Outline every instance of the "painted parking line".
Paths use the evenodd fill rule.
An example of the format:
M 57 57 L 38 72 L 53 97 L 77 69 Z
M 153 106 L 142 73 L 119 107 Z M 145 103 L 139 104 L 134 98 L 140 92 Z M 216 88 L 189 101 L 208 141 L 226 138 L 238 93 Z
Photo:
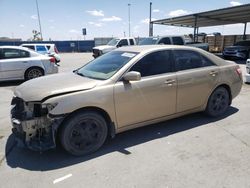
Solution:
M 54 180 L 53 183 L 54 184 L 58 183 L 72 176 L 72 174 L 67 174 L 69 175 L 66 175 L 60 178 Z

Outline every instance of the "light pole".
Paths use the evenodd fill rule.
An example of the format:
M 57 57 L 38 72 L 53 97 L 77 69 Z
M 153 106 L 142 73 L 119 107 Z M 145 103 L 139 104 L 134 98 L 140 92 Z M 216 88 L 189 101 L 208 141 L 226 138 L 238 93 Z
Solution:
M 150 8 L 149 21 L 149 36 L 153 36 L 153 30 L 152 17 L 152 2 L 150 2 Z
M 131 4 L 129 2 L 128 7 L 128 19 L 129 33 L 129 38 L 130 36 L 130 8 Z
M 43 40 L 42 31 L 41 25 L 40 16 L 39 10 L 38 1 L 36 0 L 37 13 L 38 17 L 39 27 L 41 38 L 41 40 Z

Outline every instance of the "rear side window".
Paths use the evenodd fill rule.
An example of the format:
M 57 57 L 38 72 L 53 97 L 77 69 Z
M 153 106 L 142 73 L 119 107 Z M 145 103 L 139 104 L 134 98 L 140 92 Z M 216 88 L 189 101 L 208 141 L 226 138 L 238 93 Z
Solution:
M 130 45 L 134 45 L 134 40 L 133 39 L 129 39 Z
M 173 40 L 173 44 L 178 45 L 184 45 L 184 41 L 183 41 L 182 37 L 173 37 L 172 40 Z
M 6 48 L 8 49 L 2 49 L 2 59 L 8 59 L 21 58 L 25 58 L 30 56 L 30 53 L 26 51 L 17 49 L 10 49 Z
M 204 67 L 211 66 L 215 65 L 212 61 L 196 52 L 188 50 L 175 50 L 174 53 L 174 57 L 176 66 L 176 70 L 178 71 L 191 69 Z
M 130 70 L 131 71 L 135 71 L 140 72 L 142 77 L 150 76 L 155 75 L 172 72 L 172 63 L 171 52 L 166 50 L 165 51 L 161 51 L 155 52 L 152 53 L 147 55 L 137 62 Z
M 22 46 L 33 50 L 35 50 L 35 47 L 33 46 L 27 45 L 29 46 Z
M 171 44 L 170 38 L 169 37 L 165 37 L 161 39 L 160 39 L 158 43 L 161 44 Z
M 37 45 L 36 47 L 36 51 L 39 52 L 47 52 L 47 51 L 46 47 L 41 45 Z

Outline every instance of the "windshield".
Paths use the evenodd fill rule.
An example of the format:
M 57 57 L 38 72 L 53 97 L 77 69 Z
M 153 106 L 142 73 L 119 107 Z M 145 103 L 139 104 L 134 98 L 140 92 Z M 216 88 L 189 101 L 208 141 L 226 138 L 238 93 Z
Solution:
M 111 77 L 121 68 L 127 63 L 134 57 L 139 53 L 131 52 L 112 51 L 97 58 L 92 61 L 76 71 L 76 74 L 87 77 L 95 79 L 104 80 L 108 79 Z
M 238 42 L 237 42 L 233 45 L 236 46 L 250 46 L 250 41 L 240 41 Z
M 114 46 L 118 43 L 119 39 L 113 39 L 106 44 L 109 45 Z
M 140 42 L 139 41 L 139 45 L 147 45 L 156 44 L 156 43 L 158 39 L 159 38 L 155 37 L 153 38 L 147 38 L 143 40 Z

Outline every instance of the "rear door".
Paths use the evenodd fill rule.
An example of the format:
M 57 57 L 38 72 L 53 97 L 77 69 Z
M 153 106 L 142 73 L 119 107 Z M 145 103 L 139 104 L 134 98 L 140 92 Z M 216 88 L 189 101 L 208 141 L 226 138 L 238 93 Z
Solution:
M 174 55 L 175 63 L 177 74 L 177 81 L 178 85 L 177 90 L 177 113 L 197 108 L 202 106 L 206 103 L 207 99 L 215 85 L 218 83 L 219 75 L 219 70 L 218 66 L 214 64 L 211 60 L 199 53 L 195 51 L 189 50 L 174 50 Z
M 2 76 L 5 79 L 16 79 L 23 78 L 24 76 L 24 72 L 29 66 L 29 61 L 30 53 L 27 51 L 16 49 L 9 48 L 6 48 L 2 49 L 2 59 L 0 60 Z

